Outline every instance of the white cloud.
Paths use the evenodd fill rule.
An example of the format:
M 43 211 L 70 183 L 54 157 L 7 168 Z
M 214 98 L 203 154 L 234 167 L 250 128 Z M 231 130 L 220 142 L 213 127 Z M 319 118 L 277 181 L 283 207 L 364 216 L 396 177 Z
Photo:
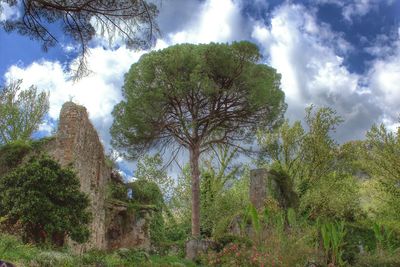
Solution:
M 203 3 L 198 12 L 196 11 L 193 15 L 194 19 L 187 24 L 182 30 L 169 34 L 167 38 L 168 41 L 173 44 L 180 43 L 198 43 L 221 42 L 226 42 L 238 39 L 243 35 L 242 29 L 243 25 L 242 17 L 240 11 L 239 5 L 231 0 L 208 0 Z
M 342 8 L 342 15 L 344 19 L 348 22 L 352 23 L 353 19 L 361 17 L 367 15 L 370 11 L 378 9 L 380 4 L 384 3 L 388 5 L 392 5 L 396 0 L 315 0 L 315 4 L 333 4 L 338 6 Z
M 23 78 L 23 86 L 36 85 L 40 91 L 50 91 L 50 109 L 49 114 L 50 120 L 57 120 L 62 104 L 71 99 L 78 104 L 84 105 L 87 109 L 91 120 L 98 131 L 106 150 L 110 149 L 110 138 L 109 129 L 112 123 L 111 112 L 114 106 L 122 100 L 121 89 L 123 82 L 123 77 L 132 64 L 136 62 L 145 51 L 134 52 L 123 46 L 113 50 L 106 50 L 99 46 L 92 49 L 88 57 L 88 67 L 93 73 L 89 76 L 83 78 L 75 83 L 69 79 L 64 63 L 43 60 L 34 62 L 28 66 L 14 65 L 9 68 L 5 75 L 5 80 Z M 234 40 L 239 38 L 242 19 L 238 5 L 230 0 L 208 0 L 199 5 L 199 10 L 192 18 L 190 22 L 176 32 L 171 33 L 162 40 L 158 40 L 155 49 L 161 49 L 176 43 L 194 43 L 225 42 Z M 118 163 L 124 171 L 132 170 L 135 164 L 119 159 Z M 52 133 L 51 122 L 46 122 L 38 129 L 44 133 Z M 68 53 L 75 48 L 69 44 L 64 44 L 63 49 Z M 102 40 L 98 39 L 93 43 L 102 44 Z
M 398 104 L 400 101 L 400 32 L 397 38 L 390 46 L 385 46 L 385 53 L 382 53 L 380 57 L 374 60 L 368 73 L 369 81 L 371 88 L 378 94 L 380 103 L 381 103 L 385 111 L 385 124 L 389 125 L 394 124 L 399 121 L 400 109 Z
M 75 83 L 69 80 L 65 68 L 62 63 L 58 62 L 43 61 L 35 62 L 26 67 L 15 65 L 11 66 L 5 75 L 6 80 L 13 78 L 23 78 L 23 83 L 28 86 L 34 84 L 41 90 L 50 91 L 50 109 L 49 114 L 52 119 L 57 119 L 62 104 L 70 99 L 86 107 L 97 128 L 101 129 L 100 133 L 103 140 L 109 142 L 108 129 L 112 121 L 111 112 L 115 104 L 121 101 L 121 87 L 123 83 L 123 76 L 145 51 L 134 52 L 123 46 L 115 50 L 106 50 L 100 47 L 92 48 L 88 57 L 88 68 L 94 73 Z M 213 41 L 220 42 L 231 40 L 235 36 L 234 29 L 238 28 L 241 19 L 239 7 L 230 0 L 209 0 L 203 3 L 195 20 L 182 30 L 176 33 L 172 33 L 167 40 L 159 40 L 154 49 L 161 49 L 173 44 L 181 42 L 200 42 L 205 43 Z M 67 51 L 72 49 L 71 44 L 66 44 L 63 48 Z
M 317 23 L 314 15 L 300 5 L 285 4 L 273 12 L 270 25 L 256 24 L 253 29 L 252 37 L 259 42 L 268 58 L 267 62 L 282 74 L 281 84 L 286 96 L 286 101 L 288 105 L 288 117 L 292 119 L 302 119 L 304 115 L 304 107 L 312 103 L 321 106 L 330 106 L 336 109 L 346 120 L 342 128 L 348 131 L 354 129 L 359 130 L 351 135 L 356 138 L 363 136 L 362 129 L 368 127 L 364 122 L 375 118 L 361 119 L 376 111 L 378 117 L 380 113 L 375 104 L 374 99 L 370 91 L 365 86 L 361 86 L 362 80 L 359 75 L 351 73 L 343 63 L 343 57 L 352 49 L 340 35 L 331 31 L 327 25 Z M 343 135 L 349 134 L 343 132 Z
M 11 20 L 16 19 L 20 17 L 20 13 L 18 7 L 18 5 L 11 6 L 7 3 L 3 1 L 1 2 L 0 3 L 0 21 Z
M 88 67 L 94 72 L 90 76 L 83 78 L 75 83 L 70 80 L 63 66 L 60 62 L 51 62 L 47 61 L 35 62 L 26 67 L 16 66 L 11 66 L 5 75 L 6 80 L 23 78 L 23 87 L 32 85 L 36 85 L 40 91 L 50 91 L 50 104 L 49 117 L 54 120 L 58 119 L 59 114 L 62 104 L 71 99 L 77 103 L 83 105 L 87 108 L 90 118 L 98 130 L 102 140 L 108 149 L 110 137 L 108 131 L 112 123 L 111 112 L 114 106 L 122 99 L 121 92 L 121 87 L 123 83 L 123 75 L 130 68 L 131 64 L 137 61 L 143 52 L 134 52 L 122 47 L 114 51 L 105 50 L 99 47 L 91 50 L 88 60 Z M 42 125 L 40 130 L 51 132 L 49 125 Z
M 349 4 L 344 7 L 342 13 L 343 15 L 346 20 L 351 21 L 352 17 L 359 16 L 363 16 L 367 14 L 372 8 L 376 7 L 379 2 L 379 0 L 358 0 Z

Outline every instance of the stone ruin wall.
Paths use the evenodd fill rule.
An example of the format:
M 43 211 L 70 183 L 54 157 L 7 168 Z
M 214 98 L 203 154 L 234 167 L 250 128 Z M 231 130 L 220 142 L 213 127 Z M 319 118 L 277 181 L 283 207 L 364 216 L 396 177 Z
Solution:
M 130 214 L 128 218 L 128 229 L 118 229 L 121 214 L 123 215 L 127 213 L 127 208 L 112 204 L 107 202 L 106 196 L 108 183 L 111 182 L 112 170 L 106 163 L 103 147 L 98 136 L 97 132 L 90 121 L 85 107 L 76 104 L 72 102 L 66 102 L 61 109 L 58 129 L 54 140 L 47 145 L 46 152 L 63 166 L 72 166 L 75 171 L 80 182 L 81 190 L 88 195 L 90 202 L 90 210 L 92 214 L 92 221 L 89 227 L 91 235 L 87 243 L 79 244 L 69 241 L 75 252 L 83 252 L 93 248 L 103 250 L 124 247 L 138 247 L 146 249 L 150 246 L 150 240 L 148 228 L 148 219 L 145 223 L 134 215 Z M 116 230 L 119 235 L 114 235 Z
M 122 247 L 135 247 L 147 249 L 150 247 L 150 238 L 147 224 L 149 219 L 143 220 L 144 215 L 137 216 L 127 213 L 127 207 L 107 202 L 106 197 L 106 192 L 107 184 L 111 181 L 112 169 L 106 165 L 104 150 L 97 133 L 90 121 L 86 110 L 83 106 L 79 106 L 72 102 L 68 102 L 63 105 L 60 113 L 59 126 L 55 139 L 48 144 L 46 151 L 63 166 L 72 166 L 76 172 L 81 184 L 81 190 L 88 195 L 91 203 L 90 208 L 93 218 L 89 228 L 91 233 L 89 241 L 81 245 L 71 242 L 75 251 L 80 252 L 95 248 L 98 249 L 114 249 Z M 271 177 L 266 169 L 256 169 L 251 171 L 249 196 L 252 204 L 258 209 L 262 208 L 268 195 L 267 186 L 277 187 L 271 184 Z
M 89 120 L 86 109 L 71 102 L 67 102 L 63 106 L 60 113 L 59 126 L 55 139 L 49 147 L 48 153 L 63 166 L 72 166 L 80 180 L 81 190 L 88 195 L 90 202 L 90 210 L 92 214 L 92 221 L 89 228 L 91 235 L 89 241 L 81 245 L 74 244 L 74 248 L 79 251 L 83 251 L 91 248 L 106 249 L 107 245 L 105 237 L 105 197 L 106 193 L 105 190 L 111 174 L 111 168 L 107 167 L 102 145 L 95 129 Z

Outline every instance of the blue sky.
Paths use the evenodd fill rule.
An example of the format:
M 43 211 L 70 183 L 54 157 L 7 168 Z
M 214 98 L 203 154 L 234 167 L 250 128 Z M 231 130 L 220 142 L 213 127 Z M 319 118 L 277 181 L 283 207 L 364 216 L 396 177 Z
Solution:
M 158 20 L 161 31 L 155 50 L 179 43 L 229 42 L 239 40 L 250 40 L 258 45 L 263 55 L 263 62 L 276 68 L 282 75 L 282 85 L 288 105 L 287 117 L 291 120 L 301 120 L 304 116 L 304 108 L 312 103 L 318 106 L 332 106 L 344 119 L 344 123 L 338 128 L 336 136 L 340 142 L 362 138 L 373 123 L 384 123 L 392 129 L 397 128 L 400 111 L 400 39 L 400 0 L 307 0 L 303 1 L 223 0 L 160 0 L 160 13 Z M 88 61 L 93 74 L 75 83 L 69 81 L 65 69 L 77 58 L 73 44 L 58 34 L 61 43 L 44 54 L 39 43 L 14 33 L 8 34 L 0 29 L 0 82 L 23 77 L 25 85 L 36 84 L 40 90 L 50 91 L 51 106 L 48 119 L 41 127 L 42 133 L 51 132 L 62 103 L 70 99 L 86 106 L 107 150 L 110 139 L 108 130 L 112 122 L 110 113 L 114 105 L 122 99 L 120 88 L 123 82 L 123 75 L 129 68 L 145 51 L 130 51 L 123 46 L 113 49 L 103 48 L 104 41 L 99 37 L 91 43 L 92 49 Z M 18 16 L 18 11 L 4 7 L 0 20 L 12 16 Z

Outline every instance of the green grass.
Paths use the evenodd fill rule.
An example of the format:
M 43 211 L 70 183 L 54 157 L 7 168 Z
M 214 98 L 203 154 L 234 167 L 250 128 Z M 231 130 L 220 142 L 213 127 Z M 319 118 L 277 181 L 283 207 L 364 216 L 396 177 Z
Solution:
M 73 254 L 66 250 L 52 250 L 23 243 L 15 237 L 10 235 L 0 234 L 0 259 L 13 263 L 17 266 L 38 267 L 58 267 L 93 266 L 116 267 L 134 266 L 147 267 L 190 267 L 198 266 L 194 263 L 175 256 L 166 256 L 150 255 L 145 252 L 126 249 L 120 249 L 113 252 L 106 252 L 93 250 L 79 256 Z

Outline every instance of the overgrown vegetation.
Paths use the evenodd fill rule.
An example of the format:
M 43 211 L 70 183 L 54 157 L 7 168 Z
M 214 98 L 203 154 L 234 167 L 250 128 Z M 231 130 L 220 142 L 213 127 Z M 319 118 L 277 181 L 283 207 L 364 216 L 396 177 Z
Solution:
M 62 168 L 58 163 L 46 156 L 42 156 L 38 158 L 33 158 L 0 178 L 0 190 L 1 194 L 0 205 L 0 217 L 4 218 L 2 222 L 3 227 L 11 231 L 16 231 L 20 230 L 24 240 L 28 242 L 43 243 L 49 242 L 55 245 L 62 246 L 67 236 L 69 236 L 74 240 L 81 243 L 87 240 L 90 234 L 87 226 L 90 220 L 90 214 L 87 210 L 89 203 L 87 196 L 80 191 L 80 186 L 79 181 L 72 170 Z
M 90 216 L 85 210 L 88 204 L 87 198 L 79 190 L 79 183 L 71 170 L 62 168 L 40 150 L 50 140 L 30 141 L 26 134 L 0 145 L 0 223 L 3 231 L 15 235 L 0 233 L 0 258 L 26 266 L 266 266 L 400 266 L 400 130 L 391 133 L 384 125 L 374 125 L 366 135 L 366 139 L 340 144 L 333 138 L 333 133 L 343 120 L 332 108 L 310 106 L 305 111 L 304 122 L 281 121 L 281 115 L 284 110 L 283 95 L 279 89 L 279 77 L 274 70 L 257 64 L 258 50 L 249 43 L 237 43 L 230 45 L 183 45 L 144 56 L 139 63 L 135 64 L 126 78 L 124 92 L 128 102 L 121 102 L 114 110 L 115 123 L 112 132 L 117 146 L 126 149 L 130 156 L 174 142 L 178 152 L 181 146 L 189 150 L 190 162 L 182 166 L 176 180 L 168 176 L 160 149 L 154 155 L 146 154 L 139 158 L 134 182 L 125 183 L 119 178 L 108 185 L 107 198 L 120 204 L 141 217 L 139 210 L 151 210 L 151 250 L 147 252 L 127 248 L 108 252 L 92 251 L 76 257 L 62 244 L 66 236 L 83 243 L 89 234 L 86 228 Z M 249 199 L 250 169 L 255 167 L 268 169 L 266 197 L 260 208 L 253 207 Z M 196 263 L 183 260 L 185 243 L 194 236 L 213 244 L 212 248 L 197 256 Z M 256 140 L 251 138 L 256 130 L 255 124 L 262 116 L 270 127 L 258 127 Z M 244 141 L 256 142 L 260 151 L 251 151 Z M 44 249 L 43 243 L 59 245 L 59 250 Z M 239 115 L 230 110 L 247 103 Z M 253 77 L 252 71 L 259 71 L 265 79 Z M 257 88 L 239 88 L 243 83 L 248 83 Z M 265 103 L 271 105 L 272 113 L 267 115 Z M 225 121 L 220 114 L 234 116 Z M 252 160 L 242 160 L 251 152 Z M 241 123 L 244 119 L 247 129 L 240 128 Z M 107 164 L 111 168 L 116 165 L 110 160 Z M 12 122 L 2 129 L 12 129 Z M 249 69 L 240 69 L 244 63 Z M 236 67 L 244 73 L 235 73 Z M 22 236 L 23 244 L 16 236 Z
M 0 144 L 6 144 L 15 141 L 25 142 L 29 140 L 33 132 L 38 129 L 39 126 L 49 109 L 49 94 L 45 92 L 38 93 L 37 88 L 32 86 L 25 90 L 21 89 L 22 80 L 18 80 L 11 82 L 0 89 Z
M 0 259 L 8 261 L 17 264 L 17 266 L 36 267 L 64 267 L 87 266 L 96 266 L 119 267 L 123 266 L 130 267 L 164 267 L 197 266 L 192 262 L 176 256 L 166 256 L 162 257 L 155 255 L 151 255 L 143 251 L 131 249 L 120 249 L 113 252 L 105 252 L 93 250 L 85 253 L 81 255 L 77 255 L 65 249 L 59 250 L 52 250 L 36 246 L 23 243 L 14 236 L 2 234 L 0 234 Z

